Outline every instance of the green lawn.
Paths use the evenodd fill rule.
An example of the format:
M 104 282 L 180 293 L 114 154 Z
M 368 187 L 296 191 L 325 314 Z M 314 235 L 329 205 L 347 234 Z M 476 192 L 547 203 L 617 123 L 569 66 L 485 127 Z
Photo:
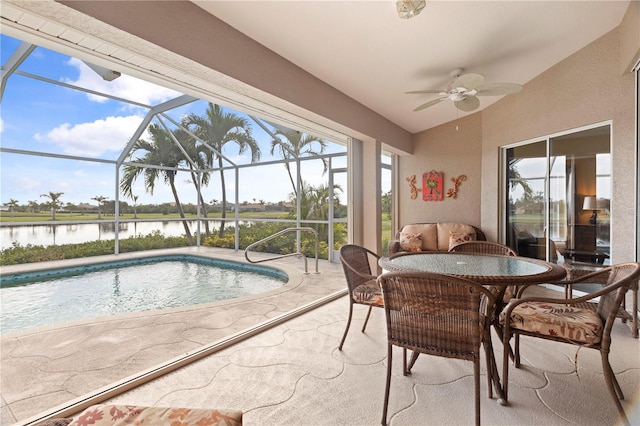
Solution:
M 54 222 L 51 218 L 50 213 L 38 213 L 34 214 L 22 212 L 13 212 L 13 218 L 10 212 L 0 212 L 0 223 L 40 222 Z M 88 213 L 82 214 L 74 213 L 58 212 L 56 215 L 56 221 L 93 221 L 98 220 L 98 213 Z M 287 212 L 240 212 L 239 217 L 245 219 L 282 219 L 287 217 Z M 145 213 L 137 213 L 137 219 L 154 219 L 159 220 L 176 219 L 180 218 L 179 214 Z M 134 214 L 122 214 L 119 219 L 124 220 L 134 219 Z M 208 213 L 208 218 L 220 218 L 222 214 L 218 213 Z M 102 220 L 113 220 L 115 216 L 102 214 Z M 186 219 L 196 219 L 196 215 L 192 214 L 185 214 Z M 229 211 L 226 218 L 234 218 L 234 213 Z

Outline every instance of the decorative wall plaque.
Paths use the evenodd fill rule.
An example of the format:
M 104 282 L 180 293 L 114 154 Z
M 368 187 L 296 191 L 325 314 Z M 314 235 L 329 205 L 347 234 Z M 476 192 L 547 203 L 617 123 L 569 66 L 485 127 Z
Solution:
M 449 189 L 447 192 L 446 196 L 449 197 L 456 199 L 457 197 L 458 190 L 462 182 L 466 180 L 466 175 L 459 175 L 461 176 L 451 178 L 452 183 L 453 181 L 454 187 Z
M 422 192 L 424 201 L 443 201 L 443 179 L 444 173 L 433 170 L 432 171 L 423 173 L 423 183 Z
M 411 177 L 406 178 L 410 188 L 411 199 L 414 200 L 418 197 L 418 192 L 421 190 L 416 187 L 416 175 L 412 175 Z

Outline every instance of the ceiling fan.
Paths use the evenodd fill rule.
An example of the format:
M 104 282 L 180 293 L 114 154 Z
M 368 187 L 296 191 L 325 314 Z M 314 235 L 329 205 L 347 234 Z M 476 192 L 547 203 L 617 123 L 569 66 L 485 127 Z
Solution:
M 484 84 L 485 77 L 481 74 L 470 73 L 466 74 L 461 74 L 463 70 L 461 67 L 452 71 L 450 75 L 452 79 L 445 90 L 422 90 L 405 92 L 408 94 L 428 94 L 432 93 L 439 94 L 438 98 L 416 107 L 413 111 L 419 111 L 447 100 L 451 100 L 459 110 L 467 112 L 472 111 L 478 108 L 480 104 L 478 96 L 498 96 L 515 93 L 521 90 L 522 86 L 514 83 L 494 83 Z

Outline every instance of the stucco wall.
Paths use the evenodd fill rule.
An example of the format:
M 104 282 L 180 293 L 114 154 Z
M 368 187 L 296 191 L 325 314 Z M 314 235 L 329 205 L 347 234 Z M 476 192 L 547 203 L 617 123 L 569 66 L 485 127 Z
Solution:
M 612 124 L 612 212 L 611 221 L 612 243 L 612 257 L 615 262 L 634 260 L 635 243 L 633 238 L 629 238 L 635 227 L 635 178 L 634 107 L 634 81 L 632 73 L 620 74 L 620 37 L 617 28 L 561 62 L 525 85 L 521 93 L 507 97 L 482 112 L 482 186 L 484 193 L 482 200 L 482 227 L 493 240 L 498 237 L 498 222 L 499 147 L 506 145 L 610 120 Z
M 490 240 L 499 241 L 499 188 L 501 176 L 499 165 L 499 147 L 597 123 L 610 121 L 612 125 L 612 242 L 612 257 L 615 262 L 629 261 L 635 258 L 635 239 L 628 236 L 634 231 L 637 213 L 635 201 L 635 187 L 636 175 L 634 131 L 635 114 L 634 103 L 634 78 L 630 72 L 621 74 L 621 63 L 630 61 L 628 57 L 622 58 L 620 53 L 621 37 L 618 28 L 559 63 L 525 85 L 521 93 L 507 96 L 481 112 L 414 135 L 414 156 L 400 157 L 400 224 L 416 222 L 461 221 L 480 226 Z M 427 202 L 410 199 L 409 187 L 404 178 L 416 174 L 419 182 L 422 172 L 432 170 L 445 171 L 446 189 L 451 177 L 464 173 L 468 178 L 461 187 L 457 200 L 446 199 L 441 202 Z M 459 131 L 454 131 L 457 123 Z
M 401 157 L 399 163 L 400 170 L 399 197 L 400 225 L 416 222 L 463 222 L 480 227 L 481 220 L 480 201 L 482 196 L 481 185 L 482 121 L 480 112 L 414 135 L 414 155 Z M 415 174 L 419 189 L 422 186 L 422 174 L 433 170 L 444 173 L 444 192 L 453 187 L 452 177 L 466 175 L 466 180 L 462 182 L 456 199 L 446 197 L 441 201 L 423 201 L 421 192 L 415 200 L 410 199 L 410 189 L 406 179 Z M 451 105 L 452 115 L 455 115 L 455 106 Z

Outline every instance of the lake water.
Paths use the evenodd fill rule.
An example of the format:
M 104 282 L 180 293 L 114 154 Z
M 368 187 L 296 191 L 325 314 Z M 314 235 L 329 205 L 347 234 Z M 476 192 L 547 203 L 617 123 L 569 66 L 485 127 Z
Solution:
M 12 247 L 14 241 L 25 247 L 28 244 L 45 246 L 81 243 L 98 240 L 111 240 L 115 238 L 115 227 L 113 223 L 94 224 L 65 224 L 55 225 L 47 224 L 37 225 L 0 227 L 0 250 Z M 145 222 L 119 223 L 119 238 L 124 239 L 134 236 L 146 235 L 156 230 L 160 231 L 164 236 L 180 236 L 186 234 L 182 222 L 157 221 L 159 222 Z M 196 230 L 196 221 L 187 221 L 193 235 Z M 221 221 L 209 221 L 211 229 L 218 229 Z M 201 224 L 201 231 L 204 232 L 204 224 Z

